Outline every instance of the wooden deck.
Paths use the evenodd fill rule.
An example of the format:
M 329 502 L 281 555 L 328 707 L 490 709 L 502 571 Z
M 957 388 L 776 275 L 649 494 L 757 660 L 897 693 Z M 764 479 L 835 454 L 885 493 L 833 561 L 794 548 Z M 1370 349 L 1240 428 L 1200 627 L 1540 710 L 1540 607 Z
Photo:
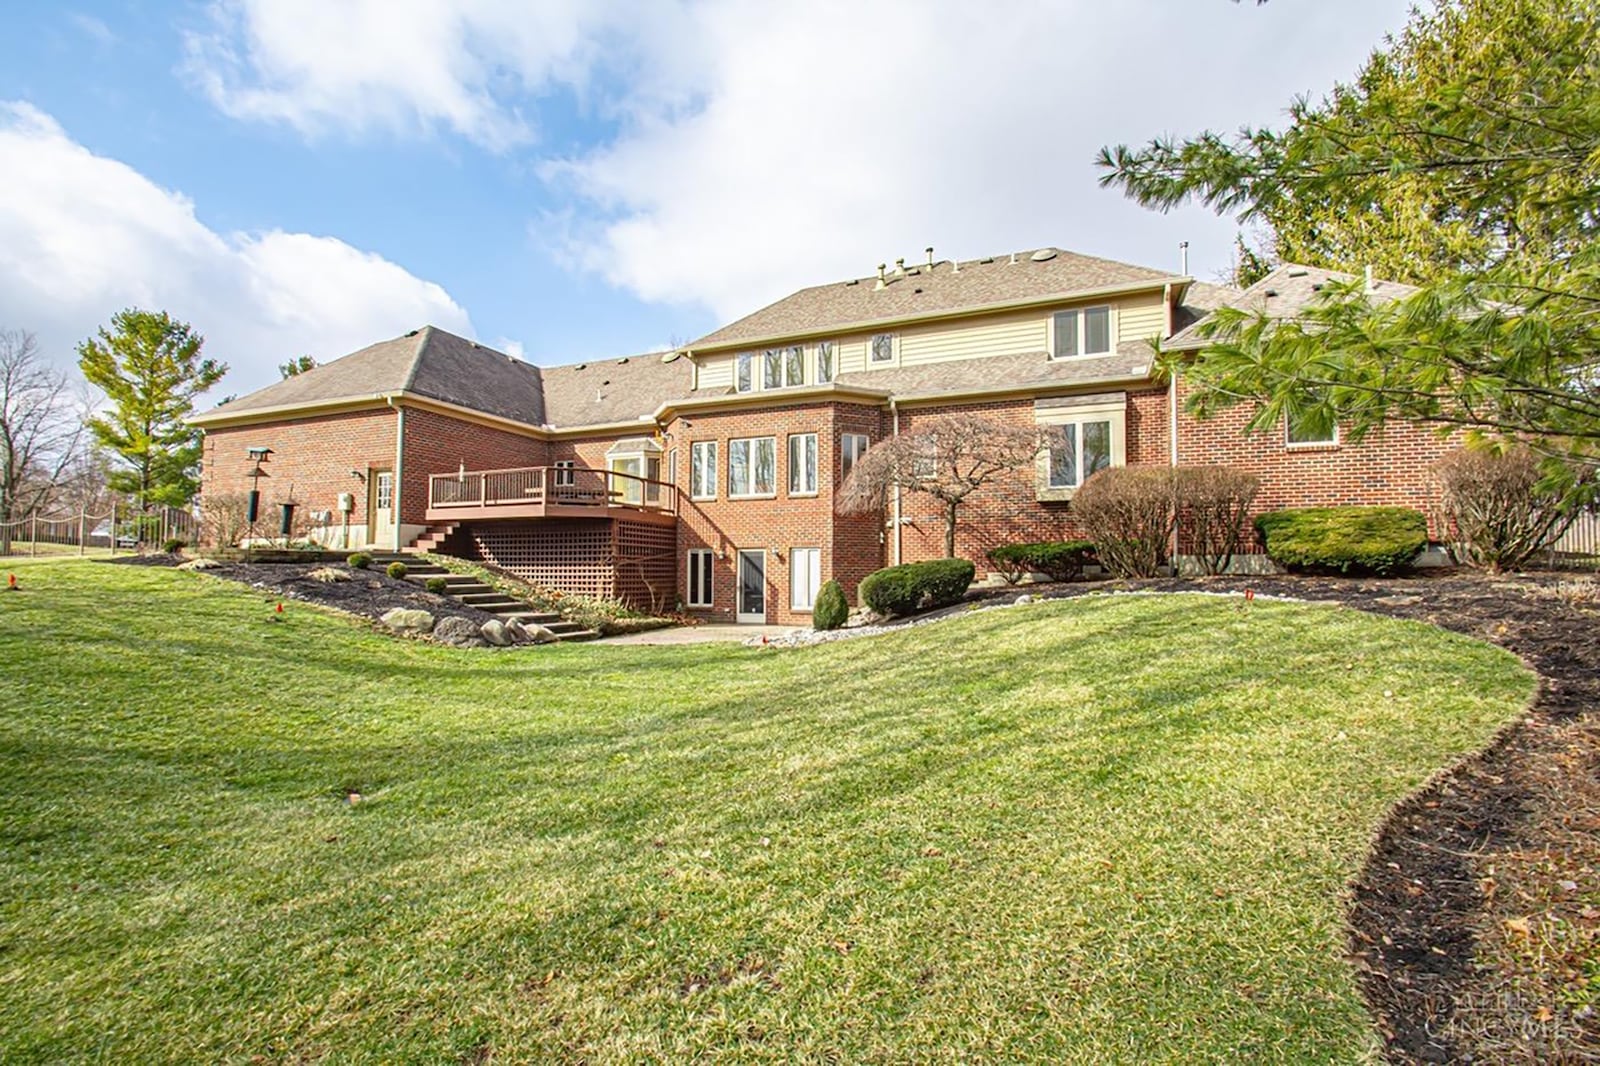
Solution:
M 670 483 L 619 473 L 582 468 L 560 468 L 547 466 L 431 475 L 429 482 L 428 522 L 542 518 L 624 518 L 656 524 L 675 524 L 677 515 L 677 488 Z

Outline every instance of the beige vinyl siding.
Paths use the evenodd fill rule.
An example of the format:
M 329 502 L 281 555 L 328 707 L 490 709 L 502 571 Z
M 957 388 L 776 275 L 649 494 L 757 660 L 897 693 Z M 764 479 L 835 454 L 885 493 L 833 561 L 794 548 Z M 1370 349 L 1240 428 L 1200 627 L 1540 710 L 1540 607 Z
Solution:
M 907 366 L 993 356 L 1040 352 L 1046 349 L 1046 317 L 1037 311 L 985 318 L 979 321 L 909 329 L 902 332 L 900 342 L 900 364 Z
M 709 388 L 732 387 L 734 380 L 734 367 L 736 355 L 731 354 L 706 357 L 696 360 L 695 388 Z
M 868 340 L 863 338 L 840 341 L 836 349 L 837 368 L 836 373 L 860 372 L 867 369 L 867 352 Z
M 1158 297 L 1152 301 L 1143 300 L 1122 302 L 1118 307 L 1118 343 L 1162 336 L 1166 327 L 1166 311 L 1162 300 Z

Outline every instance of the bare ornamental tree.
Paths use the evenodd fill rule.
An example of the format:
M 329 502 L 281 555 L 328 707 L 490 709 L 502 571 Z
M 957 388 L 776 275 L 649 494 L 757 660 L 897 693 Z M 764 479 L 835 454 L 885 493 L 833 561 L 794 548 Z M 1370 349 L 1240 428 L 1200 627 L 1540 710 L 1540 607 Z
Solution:
M 81 458 L 84 422 L 71 407 L 67 374 L 44 363 L 32 332 L 0 329 L 0 551 L 9 551 L 12 532 L 10 524 L 49 500 L 54 489 Z
M 933 417 L 918 423 L 913 429 L 872 446 L 855 464 L 836 498 L 836 509 L 844 514 L 881 512 L 895 490 L 924 494 L 940 502 L 944 519 L 944 548 L 946 557 L 953 557 L 960 505 L 977 490 L 1022 468 L 1031 467 L 1046 441 L 1037 427 L 1009 425 L 975 414 L 953 414 Z

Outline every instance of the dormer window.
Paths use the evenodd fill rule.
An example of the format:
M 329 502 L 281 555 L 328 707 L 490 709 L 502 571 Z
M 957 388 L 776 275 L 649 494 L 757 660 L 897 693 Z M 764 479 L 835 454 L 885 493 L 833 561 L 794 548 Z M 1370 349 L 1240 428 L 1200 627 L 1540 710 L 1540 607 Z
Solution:
M 1054 340 L 1052 354 L 1054 358 L 1066 358 L 1110 353 L 1111 347 L 1110 307 L 1105 306 L 1057 312 L 1053 317 Z

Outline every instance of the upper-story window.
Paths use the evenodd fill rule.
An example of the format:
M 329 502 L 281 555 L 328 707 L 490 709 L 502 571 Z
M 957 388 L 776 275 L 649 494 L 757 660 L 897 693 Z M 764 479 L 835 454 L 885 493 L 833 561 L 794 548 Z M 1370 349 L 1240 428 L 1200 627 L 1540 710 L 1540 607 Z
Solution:
M 1054 316 L 1054 340 L 1053 357 L 1058 358 L 1109 353 L 1111 349 L 1111 333 L 1110 310 L 1107 306 L 1058 312 Z
M 763 354 L 762 388 L 769 389 L 797 386 L 804 383 L 804 350 L 799 345 L 785 348 L 766 350 Z
M 554 472 L 554 486 L 559 487 L 573 487 L 576 483 L 575 460 L 556 460 L 553 465 L 556 468 Z
M 691 443 L 691 497 L 697 499 L 709 499 L 717 496 L 717 454 L 718 446 L 716 441 L 700 441 Z
M 741 353 L 736 357 L 735 376 L 735 387 L 737 392 L 743 393 L 753 391 L 753 353 Z
M 870 359 L 872 363 L 888 363 L 893 361 L 895 335 L 886 333 L 874 335 L 871 340 L 870 351 Z
M 788 495 L 815 495 L 818 490 L 818 435 L 814 433 L 792 435 L 788 436 Z
M 823 341 L 818 344 L 815 351 L 816 382 L 820 384 L 832 382 L 834 378 L 834 344 L 830 341 Z

